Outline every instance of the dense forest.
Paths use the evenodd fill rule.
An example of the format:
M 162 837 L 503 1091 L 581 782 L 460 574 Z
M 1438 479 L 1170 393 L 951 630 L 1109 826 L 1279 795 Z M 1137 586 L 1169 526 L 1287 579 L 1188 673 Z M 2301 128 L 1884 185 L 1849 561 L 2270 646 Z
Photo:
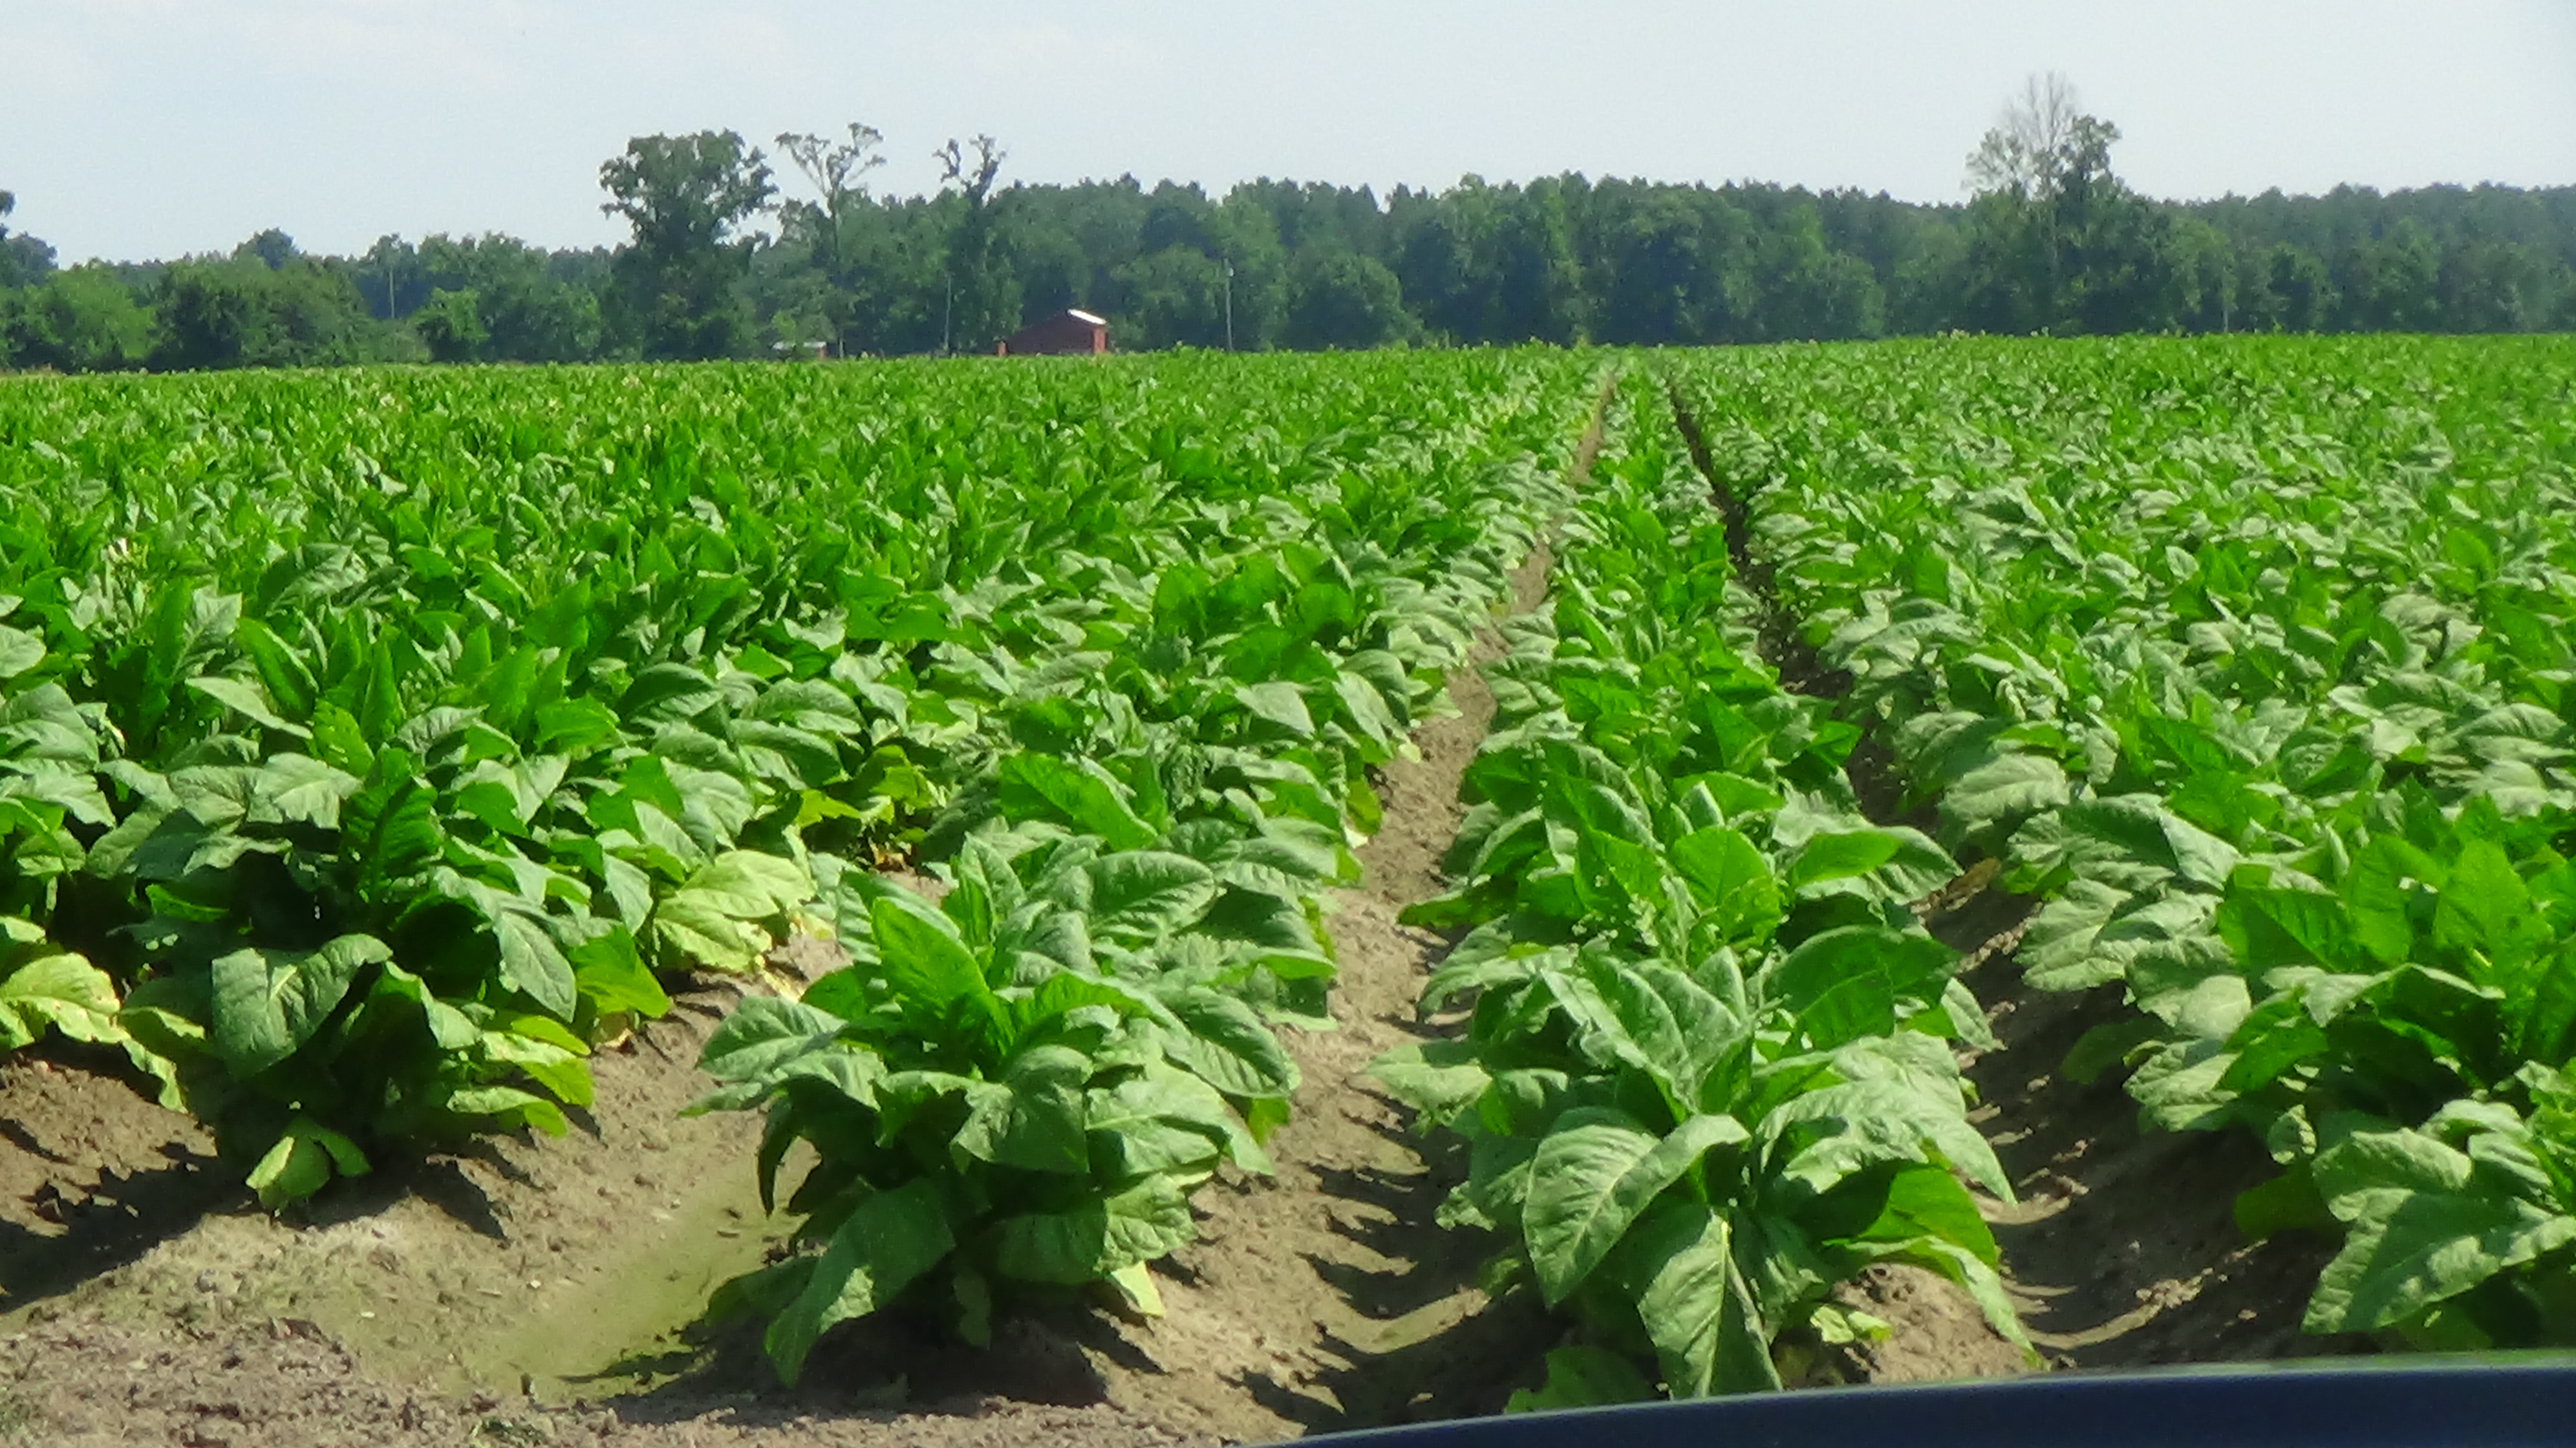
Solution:
M 384 238 L 361 256 L 308 255 L 275 229 L 222 253 L 162 263 L 61 266 L 41 239 L 6 229 L 12 197 L 0 191 L 0 366 L 78 371 L 434 360 L 538 362 L 984 351 L 1028 319 L 1076 306 L 1111 316 L 1119 348 L 1307 349 L 1499 343 L 1715 344 L 1942 332 L 2523 331 L 2576 329 L 2576 186 L 2531 190 L 2489 185 L 2171 202 L 2140 196 L 2111 169 L 2116 127 L 2075 110 L 2063 89 L 2034 87 L 1968 160 L 1974 198 L 1953 206 L 1764 184 L 1686 185 L 1568 175 L 1509 185 L 1468 177 L 1441 192 L 1257 180 L 1214 197 L 1192 183 L 1000 184 L 1007 156 L 989 136 L 940 149 L 947 181 L 931 196 L 882 196 L 867 187 L 883 138 L 863 125 L 838 136 L 780 136 L 775 159 L 731 132 L 639 138 L 600 169 L 606 210 L 632 227 L 625 246 L 553 252 L 506 236 Z

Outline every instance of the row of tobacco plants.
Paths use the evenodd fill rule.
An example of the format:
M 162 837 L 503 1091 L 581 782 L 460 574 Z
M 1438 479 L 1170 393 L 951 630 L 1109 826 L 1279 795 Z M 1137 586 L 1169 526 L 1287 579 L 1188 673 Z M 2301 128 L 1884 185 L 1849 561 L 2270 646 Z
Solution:
M 997 1289 L 1108 1280 L 1150 1308 L 1144 1264 L 1188 1236 L 1187 1193 L 1225 1160 L 1255 1171 L 1296 1080 L 1272 1025 L 1320 1017 L 1332 965 L 1316 902 L 1376 815 L 1363 770 L 1393 756 L 1544 515 L 1587 391 L 1577 359 L 1508 355 L 1323 361 L 1194 359 L 1100 366 L 387 373 L 20 383 L 0 404 L 0 1049 L 52 1032 L 124 1048 L 275 1207 L 397 1152 L 482 1132 L 559 1131 L 590 1098 L 595 1044 L 668 1008 L 667 982 L 699 971 L 751 975 L 786 931 L 836 928 L 856 962 L 793 1000 L 754 998 L 708 1048 L 717 1108 L 768 1108 L 763 1186 L 799 1139 L 820 1159 L 792 1196 L 808 1248 L 729 1294 L 770 1316 L 772 1355 L 791 1376 L 821 1329 L 912 1290 L 978 1334 Z M 872 867 L 900 857 L 933 866 L 949 889 L 938 905 L 883 884 Z
M 1406 917 L 1462 936 L 1422 991 L 1422 1011 L 1448 1029 L 1379 1060 L 1373 1072 L 1431 1128 L 1465 1138 L 1471 1172 L 1443 1209 L 1443 1222 L 1493 1231 L 1504 1248 L 1488 1279 L 1531 1287 L 1574 1323 L 1524 1407 L 1773 1388 L 1819 1348 L 1886 1331 L 1831 1291 L 1874 1262 L 1915 1262 L 1963 1285 L 2006 1338 L 2022 1340 L 1968 1183 L 2005 1200 L 2010 1186 L 1968 1115 L 1955 1047 L 1989 1041 L 1982 1012 L 1955 976 L 1956 954 L 1923 932 L 1910 905 L 1958 875 L 1952 857 L 1921 832 L 1875 825 L 1860 813 L 1843 766 L 1860 734 L 1818 702 L 1785 691 L 1757 651 L 1719 513 L 1684 452 L 1658 388 L 1640 375 L 1625 387 L 1606 451 L 1557 535 L 1552 608 L 1506 624 L 1509 654 L 1488 668 L 1499 715 L 1463 786 L 1471 808 L 1447 863 L 1457 887 Z
M 2306 1309 L 2308 1327 L 2442 1349 L 2576 1342 L 2576 575 L 2576 348 L 2566 340 L 2002 345 L 1960 342 L 1690 362 L 1683 390 L 1807 640 L 1852 680 L 1843 717 L 1882 732 L 1917 802 L 1936 804 L 1947 846 L 2002 862 L 2008 885 L 2043 900 L 2019 954 L 2030 986 L 2051 991 L 2115 987 L 2130 1006 L 2075 1047 L 2070 1074 L 2120 1073 L 2154 1128 L 2254 1132 L 2280 1169 L 2237 1203 L 2249 1233 L 2304 1227 L 2341 1243 Z

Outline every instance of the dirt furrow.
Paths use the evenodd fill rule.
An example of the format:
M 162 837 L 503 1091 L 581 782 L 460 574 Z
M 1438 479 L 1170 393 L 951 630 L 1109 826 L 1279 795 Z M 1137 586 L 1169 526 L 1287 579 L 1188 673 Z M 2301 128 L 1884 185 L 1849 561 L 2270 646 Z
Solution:
M 1289 1038 L 1303 1077 L 1295 1115 L 1271 1144 L 1278 1178 L 1201 1196 L 1202 1238 L 1166 1263 L 1166 1318 L 1119 1332 L 1114 1347 L 1094 1347 L 1111 1403 L 1153 1421 L 1238 1441 L 1495 1412 L 1556 1331 L 1526 1294 L 1493 1303 L 1473 1283 L 1494 1245 L 1485 1234 L 1439 1226 L 1436 1209 L 1466 1170 L 1455 1144 L 1418 1137 L 1402 1109 L 1361 1073 L 1372 1058 L 1425 1032 L 1415 1010 L 1421 983 L 1449 942 L 1396 920 L 1403 908 L 1446 889 L 1441 861 L 1465 812 L 1458 786 L 1489 728 L 1495 705 L 1477 667 L 1500 655 L 1500 638 L 1488 631 L 1445 688 L 1456 711 L 1415 731 L 1417 757 L 1396 759 L 1378 775 L 1383 827 L 1360 851 L 1365 883 L 1333 895 L 1331 930 L 1340 963 L 1332 1004 L 1336 1031 Z M 1525 613 L 1541 604 L 1553 556 L 1543 543 L 1511 577 L 1510 613 Z M 1580 488 L 1599 453 L 1614 378 L 1605 380 L 1568 474 Z
M 1465 1167 L 1410 1132 L 1400 1109 L 1361 1074 L 1370 1059 L 1417 1035 L 1415 1003 L 1422 979 L 1447 942 L 1395 920 L 1400 909 L 1445 888 L 1438 865 L 1463 813 L 1457 786 L 1488 728 L 1493 701 L 1472 665 L 1451 675 L 1447 688 L 1458 713 L 1428 723 L 1413 735 L 1420 758 L 1395 760 L 1379 776 L 1384 828 L 1359 852 L 1367 873 L 1361 888 L 1334 893 L 1331 928 L 1340 964 L 1332 1003 L 1337 1030 L 1288 1038 L 1304 1079 L 1293 1118 L 1270 1143 L 1278 1177 L 1201 1195 L 1202 1237 L 1167 1263 L 1164 1319 L 1122 1330 L 1115 1348 L 1101 1349 L 1110 1402 L 1153 1421 L 1238 1441 L 1498 1409 L 1512 1385 L 1500 1377 L 1535 1359 L 1544 1319 L 1516 1306 L 1492 1313 L 1472 1282 L 1489 1243 L 1435 1223 L 1436 1208 Z M 1536 602 L 1549 559 L 1542 550 L 1514 578 L 1519 608 Z

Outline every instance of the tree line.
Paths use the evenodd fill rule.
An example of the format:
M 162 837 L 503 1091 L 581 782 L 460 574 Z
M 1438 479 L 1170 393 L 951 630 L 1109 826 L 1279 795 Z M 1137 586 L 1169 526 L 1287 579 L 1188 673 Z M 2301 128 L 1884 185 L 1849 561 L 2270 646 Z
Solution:
M 1311 349 L 1500 343 L 1725 344 L 1936 333 L 2493 332 L 2576 329 L 2576 188 L 2450 187 L 2173 202 L 2140 196 L 2111 167 L 2118 132 L 2054 77 L 2032 83 L 1968 160 L 1973 199 L 1948 206 L 1767 184 L 1689 185 L 1568 175 L 1509 185 L 1469 177 L 1439 192 L 1257 180 L 1213 196 L 1193 183 L 1001 184 L 1007 154 L 991 136 L 942 146 L 943 184 L 926 196 L 870 190 L 885 142 L 873 128 L 777 137 L 775 158 L 731 131 L 639 138 L 601 167 L 604 208 L 631 231 L 618 248 L 547 250 L 504 235 L 385 237 L 360 256 L 310 255 L 273 229 L 225 253 L 154 263 L 57 266 L 50 246 L 7 228 L 13 198 L 0 190 L 0 365 L 75 371 L 426 361 L 551 362 L 985 351 L 1024 322 L 1074 306 L 1112 317 L 1119 348 Z

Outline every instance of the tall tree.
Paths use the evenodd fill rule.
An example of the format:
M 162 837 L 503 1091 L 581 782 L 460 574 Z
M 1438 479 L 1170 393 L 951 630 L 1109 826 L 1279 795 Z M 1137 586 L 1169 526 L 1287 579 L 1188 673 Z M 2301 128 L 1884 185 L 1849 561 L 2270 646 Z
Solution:
M 2086 113 L 2064 75 L 2032 77 L 1967 160 L 1968 180 L 1978 195 L 1971 207 L 1962 314 L 1974 324 L 1997 330 L 2119 331 L 2162 327 L 2172 322 L 2174 288 L 2169 217 L 2131 191 L 2111 170 L 2110 154 L 2121 133 L 2110 121 Z
M 1291 275 L 1283 339 L 1289 346 L 1302 349 L 1363 349 L 1381 346 L 1407 337 L 1414 324 L 1404 310 L 1399 279 L 1375 258 L 1335 247 L 1318 246 L 1300 254 Z
M 12 233 L 5 224 L 0 224 L 0 289 L 31 285 L 42 281 L 55 271 L 55 249 L 38 238 L 23 232 Z M 6 190 L 0 190 L 0 220 L 14 212 L 15 196 Z
M 995 223 L 988 203 L 1006 153 L 991 135 L 978 135 L 965 145 L 952 138 L 933 154 L 942 166 L 942 191 L 954 193 L 954 210 L 948 231 L 942 345 L 944 350 L 983 350 L 1018 327 L 1017 286 L 1007 260 L 997 252 Z
M 866 198 L 865 175 L 886 162 L 879 150 L 885 138 L 876 128 L 852 121 L 847 128 L 847 139 L 838 141 L 814 134 L 782 133 L 775 143 L 817 192 L 817 202 L 789 201 L 782 208 L 783 229 L 804 232 L 812 246 L 814 269 L 823 281 L 822 320 L 832 329 L 837 351 L 846 355 L 850 302 L 846 232 L 854 208 Z
M 110 267 L 94 263 L 59 272 L 20 294 L 16 305 L 0 314 L 7 335 L 0 338 L 0 351 L 20 366 L 49 367 L 64 372 L 121 370 L 141 366 L 152 350 L 154 318 Z
M 601 165 L 600 182 L 611 198 L 601 209 L 630 223 L 634 240 L 617 255 L 610 295 L 618 322 L 648 359 L 691 360 L 741 355 L 753 339 L 752 321 L 739 289 L 752 244 L 742 228 L 768 207 L 776 191 L 763 154 L 731 130 L 633 138 L 626 153 Z
M 1541 179 L 1506 200 L 1494 240 L 1494 289 L 1487 336 L 1500 341 L 1538 340 L 1568 345 L 1578 340 L 1584 329 L 1582 274 L 1573 248 L 1571 223 L 1565 185 L 1557 179 Z

